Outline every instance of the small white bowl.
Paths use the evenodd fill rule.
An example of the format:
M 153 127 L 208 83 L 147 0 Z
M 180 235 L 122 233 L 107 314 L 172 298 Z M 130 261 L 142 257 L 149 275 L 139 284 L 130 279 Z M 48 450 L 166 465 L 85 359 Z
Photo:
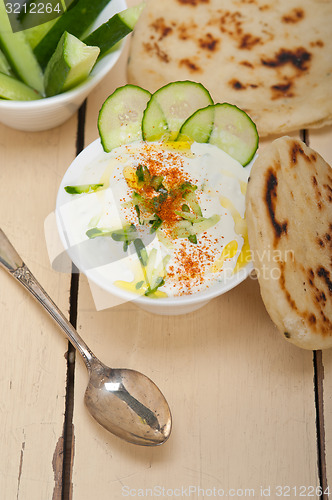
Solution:
M 51 129 L 63 123 L 71 117 L 77 110 L 91 91 L 96 87 L 117 62 L 125 43 L 121 42 L 115 49 L 98 61 L 87 80 L 73 89 L 58 95 L 34 101 L 22 101 L 0 100 L 0 122 L 8 126 L 18 130 L 29 131 L 39 131 Z M 105 22 L 116 13 L 127 8 L 125 0 L 112 0 L 104 9 L 92 27 L 93 30 Z
M 56 203 L 56 221 L 59 234 L 62 245 L 75 265 L 95 284 L 106 293 L 120 299 L 120 302 L 133 301 L 143 309 L 149 312 L 162 315 L 177 315 L 189 313 L 204 306 L 212 299 L 232 289 L 246 279 L 249 275 L 253 268 L 251 260 L 235 274 L 231 276 L 223 283 L 217 282 L 212 286 L 206 290 L 189 295 L 161 298 L 151 298 L 143 296 L 139 296 L 116 286 L 105 276 L 101 268 L 88 269 L 84 267 L 80 258 L 83 254 L 82 248 L 75 251 L 69 247 L 63 216 L 64 212 L 63 206 L 71 202 L 73 196 L 65 192 L 64 186 L 79 184 L 82 171 L 85 167 L 94 162 L 103 151 L 99 138 L 84 149 L 75 159 L 69 167 L 63 178 L 59 188 Z M 251 165 L 246 167 L 250 171 Z

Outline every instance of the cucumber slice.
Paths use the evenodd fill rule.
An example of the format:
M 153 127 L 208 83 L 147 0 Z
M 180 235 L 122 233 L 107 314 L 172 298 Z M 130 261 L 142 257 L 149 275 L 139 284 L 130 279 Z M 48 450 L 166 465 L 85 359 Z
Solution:
M 29 87 L 19 80 L 14 77 L 8 75 L 0 72 L 0 98 L 10 100 L 19 100 L 28 101 L 40 99 L 42 96 L 35 90 Z
M 144 113 L 142 122 L 143 138 L 148 141 L 161 140 L 175 140 L 181 127 L 188 117 L 192 115 L 197 109 L 205 107 L 213 103 L 212 99 L 207 89 L 200 83 L 189 81 L 172 82 L 162 87 L 153 94 Z
M 245 166 L 251 161 L 258 147 L 259 140 L 256 125 L 245 112 L 234 105 L 225 103 L 208 106 L 202 109 L 197 110 L 183 125 L 180 130 L 179 139 L 190 138 L 195 141 L 204 143 L 208 142 L 217 146 Z
M 47 97 L 59 94 L 72 88 L 86 79 L 95 63 L 100 51 L 99 47 L 94 47 L 88 46 L 70 33 L 64 32 L 57 46 L 56 50 L 52 56 L 45 70 L 45 91 Z
M 202 109 L 199 109 L 185 121 L 181 128 L 178 136 L 177 141 L 181 141 L 190 139 L 196 142 L 203 143 L 208 143 L 211 133 L 213 129 L 214 117 L 214 105 L 210 105 Z
M 221 104 L 215 104 L 214 109 L 215 113 L 213 129 L 208 142 L 217 146 L 245 166 L 251 161 L 258 147 L 258 143 L 259 139 L 256 126 L 249 116 L 245 112 L 234 105 L 226 103 Z
M 97 17 L 110 0 L 79 0 L 75 5 L 59 17 L 56 22 L 37 45 L 34 49 L 34 52 L 40 65 L 44 69 L 55 50 L 60 39 L 63 33 L 67 31 L 78 38 L 80 38 L 93 23 Z
M 24 32 L 20 31 L 13 33 L 11 25 L 6 11 L 4 2 L 0 1 L 0 48 L 4 53 L 15 74 L 25 83 L 29 86 L 35 89 L 42 94 L 44 91 L 42 71 L 30 46 L 25 38 Z
M 115 92 L 108 97 L 100 109 L 98 120 L 98 128 L 102 145 L 105 151 L 108 152 L 118 146 L 142 139 L 142 130 L 141 125 L 143 112 L 151 96 L 150 92 L 140 87 L 128 84 L 115 90 Z
M 144 6 L 144 2 L 138 5 L 127 9 L 115 15 L 82 40 L 88 45 L 94 45 L 100 47 L 100 52 L 99 59 L 119 41 L 132 31 L 139 17 Z

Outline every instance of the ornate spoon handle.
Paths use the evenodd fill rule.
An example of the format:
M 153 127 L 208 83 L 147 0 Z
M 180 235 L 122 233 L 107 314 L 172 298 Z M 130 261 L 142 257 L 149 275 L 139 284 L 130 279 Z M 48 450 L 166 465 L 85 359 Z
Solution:
M 78 350 L 82 356 L 88 368 L 90 369 L 91 363 L 95 357 L 91 351 L 77 332 L 42 287 L 26 265 L 6 236 L 4 232 L 0 228 L 0 266 L 2 267 L 27 289 L 48 312 L 55 321 L 64 331 L 68 339 Z

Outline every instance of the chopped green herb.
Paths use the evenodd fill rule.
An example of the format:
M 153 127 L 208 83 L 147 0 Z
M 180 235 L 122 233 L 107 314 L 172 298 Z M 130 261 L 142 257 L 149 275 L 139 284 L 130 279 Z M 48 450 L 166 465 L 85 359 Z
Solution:
M 146 266 L 148 261 L 148 256 L 146 248 L 144 244 L 140 238 L 136 238 L 133 242 L 135 247 L 136 252 L 138 256 L 139 262 L 140 260 L 141 265 Z
M 65 186 L 65 191 L 70 194 L 93 193 L 105 185 L 103 184 L 81 184 L 83 185 L 71 186 Z
M 135 286 L 135 287 L 137 290 L 141 288 L 143 286 L 144 282 L 143 280 L 138 282 L 137 282 Z
M 117 230 L 113 230 L 108 228 L 97 228 L 97 227 L 87 230 L 86 234 L 90 239 L 98 237 L 111 237 L 115 241 L 119 241 L 123 242 L 123 248 L 124 252 L 126 252 L 130 243 L 136 239 L 137 235 L 137 231 L 135 225 L 131 224 L 123 227 L 123 228 Z
M 188 238 L 189 241 L 194 244 L 197 244 L 197 238 L 196 234 L 192 234 L 194 235 L 189 235 Z
M 182 207 L 181 206 L 183 212 L 190 212 L 190 208 L 187 206 L 189 205 L 183 204 Z
M 111 237 L 112 233 L 112 230 L 103 228 L 99 228 L 95 227 L 96 228 L 92 228 L 87 231 L 86 230 L 86 234 L 90 239 L 103 236 L 104 237 Z
M 183 192 L 185 193 L 189 192 L 193 192 L 196 191 L 197 187 L 197 186 L 192 184 L 188 181 L 185 181 L 180 187 L 179 189 Z
M 146 184 L 150 183 L 151 179 L 151 176 L 148 167 L 145 165 L 139 164 L 136 170 L 136 176 L 139 183 L 146 183 Z
M 138 204 L 136 204 L 134 205 L 138 218 L 139 225 L 140 224 L 142 224 L 140 216 L 140 209 Z
M 148 296 L 156 292 L 158 288 L 164 284 L 164 277 L 163 279 L 160 275 L 156 280 L 155 284 L 153 288 L 149 287 L 145 292 L 145 296 Z
M 150 183 L 153 188 L 157 191 L 161 188 L 164 186 L 162 186 L 163 180 L 163 176 L 153 176 Z
M 150 233 L 152 233 L 156 231 L 162 224 L 163 221 L 162 220 L 160 217 L 156 216 L 157 217 L 153 222 L 152 220 L 152 225 L 150 229 Z

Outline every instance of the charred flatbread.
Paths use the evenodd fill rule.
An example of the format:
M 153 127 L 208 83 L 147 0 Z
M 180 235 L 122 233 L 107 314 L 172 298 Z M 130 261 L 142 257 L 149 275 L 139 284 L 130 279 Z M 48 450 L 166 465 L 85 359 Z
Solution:
M 131 42 L 128 66 L 128 81 L 152 92 L 171 81 L 189 79 L 202 83 L 209 91 L 215 102 L 228 102 L 236 105 L 247 112 L 257 126 L 260 136 L 275 134 L 281 135 L 301 128 L 320 127 L 332 122 L 332 0 L 167 0 L 148 0 L 135 28 Z
M 280 137 L 264 148 L 254 163 L 250 176 L 246 198 L 246 214 L 250 247 L 259 282 L 262 299 L 271 318 L 287 340 L 303 348 L 310 349 L 320 349 L 332 347 L 332 169 L 317 152 L 306 146 L 302 141 L 288 137 Z

